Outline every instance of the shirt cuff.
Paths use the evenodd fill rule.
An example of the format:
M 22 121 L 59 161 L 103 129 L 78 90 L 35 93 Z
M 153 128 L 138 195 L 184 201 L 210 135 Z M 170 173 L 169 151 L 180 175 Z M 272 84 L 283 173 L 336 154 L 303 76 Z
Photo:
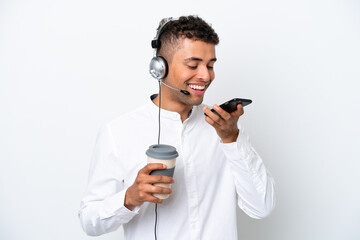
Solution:
M 132 210 L 130 210 L 124 206 L 125 194 L 127 190 L 127 188 L 123 190 L 108 198 L 104 201 L 104 206 L 103 211 L 104 212 L 100 213 L 100 219 L 104 219 L 112 217 L 116 215 L 116 216 L 120 217 L 122 222 L 127 222 L 131 220 L 132 218 L 138 214 L 140 207 L 136 207 Z

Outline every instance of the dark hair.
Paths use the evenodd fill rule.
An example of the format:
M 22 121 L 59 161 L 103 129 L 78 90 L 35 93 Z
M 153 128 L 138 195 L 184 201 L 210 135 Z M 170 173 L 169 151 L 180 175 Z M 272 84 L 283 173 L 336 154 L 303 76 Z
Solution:
M 158 50 L 158 55 L 167 55 L 168 61 L 171 61 L 173 55 L 175 51 L 179 46 L 179 40 L 182 38 L 188 38 L 194 40 L 198 40 L 216 45 L 220 42 L 217 34 L 212 27 L 201 18 L 197 16 L 190 16 L 183 16 L 176 20 L 172 20 L 168 22 L 162 31 L 160 38 L 161 46 Z M 170 19 L 166 18 L 160 21 L 158 29 L 163 26 L 163 24 Z

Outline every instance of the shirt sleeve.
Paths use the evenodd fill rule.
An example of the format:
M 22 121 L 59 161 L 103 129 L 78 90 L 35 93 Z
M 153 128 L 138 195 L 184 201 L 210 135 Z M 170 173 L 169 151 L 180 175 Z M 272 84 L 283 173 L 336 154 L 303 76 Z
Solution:
M 231 171 L 234 178 L 234 182 L 238 198 L 238 205 L 250 217 L 259 219 L 268 216 L 275 207 L 274 180 L 270 173 L 266 168 L 260 156 L 251 145 L 249 138 L 245 133 L 243 129 L 239 123 L 239 134 L 236 142 L 230 143 L 221 143 L 223 151 L 230 166 Z
M 84 231 L 89 235 L 96 236 L 109 232 L 114 231 L 120 226 L 130 221 L 137 213 L 140 208 L 135 208 L 132 212 L 124 206 L 124 201 L 126 190 L 123 183 L 123 177 L 124 175 L 110 130 L 108 124 L 99 131 L 89 171 L 88 185 L 80 205 L 79 215 L 80 221 Z

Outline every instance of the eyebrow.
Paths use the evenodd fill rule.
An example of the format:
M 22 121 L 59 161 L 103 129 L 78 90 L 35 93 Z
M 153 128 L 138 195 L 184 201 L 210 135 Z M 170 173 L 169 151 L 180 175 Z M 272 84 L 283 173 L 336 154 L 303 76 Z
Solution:
M 195 57 L 191 57 L 186 59 L 185 58 L 184 62 L 197 61 L 203 61 L 203 59 Z M 210 59 L 210 62 L 215 61 L 213 62 L 217 61 L 217 58 L 212 58 L 214 59 Z

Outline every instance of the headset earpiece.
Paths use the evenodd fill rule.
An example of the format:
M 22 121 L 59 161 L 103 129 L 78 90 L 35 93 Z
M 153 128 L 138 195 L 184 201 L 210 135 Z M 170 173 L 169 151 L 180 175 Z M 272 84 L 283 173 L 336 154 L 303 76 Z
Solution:
M 149 68 L 149 73 L 150 71 L 151 76 L 158 80 L 162 79 L 166 77 L 168 73 L 168 65 L 166 59 L 161 56 L 156 56 L 151 59 L 151 60 Z
M 159 28 L 155 37 L 151 42 L 151 45 L 154 50 L 154 56 L 151 60 L 149 67 L 149 71 L 152 77 L 153 77 L 158 80 L 162 79 L 166 77 L 168 73 L 168 66 L 167 62 L 164 57 L 160 56 L 157 56 L 157 53 L 161 46 L 161 43 L 160 38 L 163 31 L 166 25 L 170 22 L 176 20 L 174 19 L 170 18 Z

